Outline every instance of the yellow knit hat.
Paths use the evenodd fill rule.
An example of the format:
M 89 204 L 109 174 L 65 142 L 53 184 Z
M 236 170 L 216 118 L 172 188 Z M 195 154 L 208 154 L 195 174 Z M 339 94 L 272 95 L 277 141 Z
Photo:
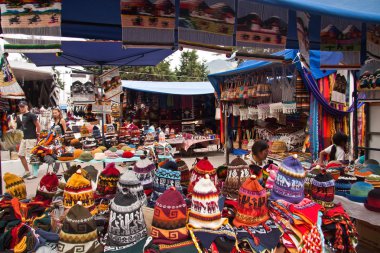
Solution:
M 103 151 L 99 148 L 97 148 L 92 151 L 91 152 L 91 153 L 93 156 L 97 153 L 103 153 Z
M 79 157 L 83 152 L 83 150 L 79 149 L 75 149 L 74 152 L 74 158 L 76 159 L 80 158 Z
M 6 185 L 5 188 L 6 188 L 6 192 L 15 197 L 21 200 L 24 199 L 26 199 L 27 194 L 26 191 L 26 186 L 24 181 L 23 178 L 20 177 L 14 174 L 10 173 L 6 172 L 8 173 L 5 173 L 3 178 Z
M 78 169 L 70 178 L 67 182 L 64 190 L 63 197 L 63 204 L 65 208 L 70 208 L 75 205 L 79 201 L 81 201 L 83 206 L 87 208 L 90 212 L 94 210 L 94 193 L 91 185 L 91 181 L 90 181 L 83 176 L 81 169 Z

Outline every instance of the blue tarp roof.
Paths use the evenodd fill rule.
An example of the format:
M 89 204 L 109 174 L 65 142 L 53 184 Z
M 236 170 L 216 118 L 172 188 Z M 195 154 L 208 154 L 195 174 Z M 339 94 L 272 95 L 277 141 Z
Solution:
M 62 35 L 68 37 L 74 37 L 94 39 L 113 40 L 121 40 L 122 36 L 120 10 L 120 0 L 62 0 Z M 317 14 L 325 14 L 357 19 L 365 21 L 380 23 L 380 4 L 378 0 L 367 0 L 363 1 L 353 0 L 341 0 L 337 1 L 325 0 L 254 0 L 257 2 L 279 5 L 290 8 L 294 10 L 302 10 Z
M 123 88 L 131 89 L 141 91 L 148 92 L 169 94 L 182 95 L 197 95 L 210 94 L 214 93 L 214 89 L 210 82 L 166 82 L 144 81 L 134 81 L 122 80 L 122 84 Z
M 173 50 L 156 48 L 141 48 L 143 49 L 134 48 L 122 49 L 122 42 L 104 42 L 82 41 L 62 41 L 62 55 L 58 57 L 55 53 L 27 53 L 26 56 L 34 63 L 38 66 L 79 66 L 102 65 L 108 65 L 121 66 L 125 65 L 132 66 L 154 66 L 171 54 L 173 53 Z

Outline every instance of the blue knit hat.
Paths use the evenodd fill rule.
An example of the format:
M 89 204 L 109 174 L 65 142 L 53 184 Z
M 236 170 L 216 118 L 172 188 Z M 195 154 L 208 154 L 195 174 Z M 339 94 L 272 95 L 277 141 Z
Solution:
M 182 193 L 182 187 L 180 183 L 181 177 L 181 172 L 179 171 L 174 171 L 160 167 L 155 173 L 155 176 L 153 182 L 153 192 L 149 205 L 150 206 L 154 207 L 155 202 L 158 198 L 160 196 L 168 189 L 171 187 L 175 187 L 178 191 Z
M 351 186 L 350 193 L 346 194 L 346 197 L 352 201 L 356 202 L 365 203 L 367 199 L 368 195 L 369 192 L 373 189 L 374 189 L 373 185 L 370 184 L 365 182 L 356 182 Z
M 296 204 L 300 202 L 304 197 L 304 184 L 306 175 L 303 167 L 297 159 L 297 155 L 293 155 L 295 156 L 290 156 L 284 159 L 280 167 L 270 196 L 270 200 L 274 200 L 283 199 L 289 202 Z

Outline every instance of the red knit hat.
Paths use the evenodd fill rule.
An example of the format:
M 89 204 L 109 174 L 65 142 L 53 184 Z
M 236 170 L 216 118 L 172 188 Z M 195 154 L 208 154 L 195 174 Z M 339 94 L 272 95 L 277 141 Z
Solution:
M 197 157 L 197 162 L 193 167 L 191 171 L 191 174 L 190 181 L 188 189 L 188 193 L 192 193 L 195 185 L 200 179 L 205 177 L 205 175 L 209 175 L 211 180 L 216 187 L 218 184 L 218 182 L 216 173 L 216 169 L 214 167 L 209 161 L 207 157 L 202 158 L 204 159 L 198 159 Z
M 253 175 L 245 181 L 239 190 L 237 213 L 233 223 L 236 227 L 245 226 L 257 226 L 263 223 L 269 219 L 268 211 L 267 206 L 267 195 L 266 191 L 260 184 L 256 179 L 256 175 Z
M 112 195 L 116 194 L 117 186 L 120 176 L 120 174 L 119 170 L 115 167 L 115 163 L 109 163 L 101 173 L 100 173 L 96 190 L 96 196 L 97 198 L 102 197 L 109 195 L 114 196 Z
M 123 155 L 122 153 L 122 158 L 131 158 L 135 155 L 131 152 L 129 151 L 124 151 Z
M 37 201 L 41 201 L 45 203 L 46 205 L 50 205 L 51 202 L 56 193 L 58 188 L 59 182 L 57 175 L 53 173 L 49 172 L 42 177 L 39 184 L 37 188 L 37 192 L 34 200 Z
M 154 214 L 152 224 L 152 228 L 151 235 L 153 238 L 153 244 L 168 244 L 179 243 L 184 241 L 189 238 L 188 231 L 186 227 L 187 211 L 187 206 L 180 192 L 173 187 L 171 187 L 164 192 L 157 200 L 154 209 Z

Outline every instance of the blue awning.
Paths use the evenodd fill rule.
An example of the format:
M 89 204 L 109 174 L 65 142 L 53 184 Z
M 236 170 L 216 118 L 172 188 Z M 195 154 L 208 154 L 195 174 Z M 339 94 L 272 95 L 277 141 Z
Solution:
M 174 50 L 157 48 L 134 48 L 122 49 L 122 42 L 104 42 L 82 41 L 62 41 L 62 55 L 58 56 L 53 53 L 29 53 L 25 54 L 30 60 L 38 66 L 82 66 L 105 65 L 122 66 L 126 65 L 131 66 L 154 66 L 156 65 L 174 52 Z
M 122 84 L 123 88 L 147 92 L 160 93 L 178 95 L 197 95 L 210 94 L 214 93 L 214 89 L 210 82 L 166 82 L 144 81 L 136 81 L 122 80 Z

